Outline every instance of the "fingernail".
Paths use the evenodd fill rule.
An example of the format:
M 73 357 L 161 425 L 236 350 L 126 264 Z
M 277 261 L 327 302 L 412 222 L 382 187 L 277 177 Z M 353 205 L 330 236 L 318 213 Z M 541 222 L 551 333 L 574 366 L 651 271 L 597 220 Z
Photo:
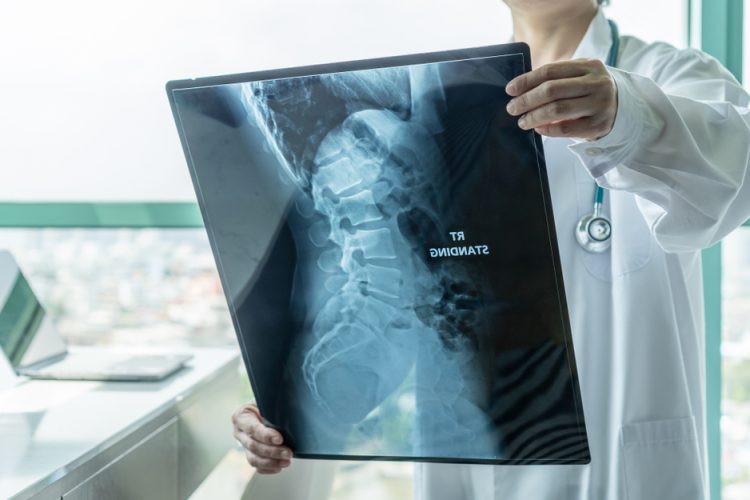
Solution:
M 275 444 L 281 444 L 282 442 L 282 438 L 277 436 L 272 438 L 272 442 Z
M 509 113 L 512 114 L 514 113 L 516 108 L 516 104 L 514 100 L 512 100 L 507 104 L 506 108 Z
M 284 451 L 281 453 L 281 457 L 284 459 L 289 459 L 290 457 L 290 453 L 288 451 Z
M 289 461 L 282 461 L 281 464 L 282 467 L 287 467 L 292 463 Z
M 515 82 L 511 82 L 506 85 L 506 93 L 510 94 L 514 92 L 516 87 L 516 86 Z
M 521 117 L 518 121 L 518 123 L 519 127 L 525 130 L 527 127 L 527 121 L 525 117 Z

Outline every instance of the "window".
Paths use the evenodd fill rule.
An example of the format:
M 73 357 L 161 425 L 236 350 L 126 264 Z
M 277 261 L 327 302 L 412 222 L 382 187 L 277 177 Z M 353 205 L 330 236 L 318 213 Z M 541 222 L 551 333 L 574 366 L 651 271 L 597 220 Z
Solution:
M 153 2 L 136 0 L 115 5 L 89 0 L 71 0 L 64 2 L 12 2 L 4 6 L 0 22 L 0 47 L 16 47 L 3 52 L 3 69 L 17 77 L 0 79 L 0 105 L 10 120 L 0 120 L 3 162 L 27 174 L 1 177 L 0 200 L 91 201 L 193 201 L 194 196 L 163 87 L 171 79 L 251 71 L 260 69 L 500 43 L 512 38 L 510 16 L 502 0 L 372 0 L 357 3 L 350 0 L 247 2 L 236 0 L 220 0 L 209 5 L 197 0 Z M 622 32 L 683 46 L 686 38 L 686 5 L 685 1 L 613 0 L 606 12 L 620 23 Z
M 91 0 L 70 0 L 63 2 L 11 2 L 4 4 L 0 21 L 3 73 L 15 77 L 0 79 L 0 108 L 7 119 L 0 120 L 2 163 L 25 175 L 0 175 L 0 201 L 191 201 L 195 198 L 163 85 L 169 80 L 442 49 L 499 43 L 509 39 L 509 15 L 500 0 L 472 0 L 464 3 L 451 0 L 325 0 L 321 1 L 279 0 L 260 2 L 218 0 L 209 4 L 198 0 L 134 1 L 114 3 Z
M 722 373 L 723 377 L 721 430 L 722 434 L 722 466 L 723 500 L 741 500 L 750 498 L 750 227 L 743 227 L 724 240 L 723 247 L 723 264 L 724 270 L 722 288 L 723 325 L 722 340 Z
M 610 0 L 610 4 L 604 9 L 607 15 L 618 23 L 621 33 L 625 35 L 633 35 L 650 42 L 657 41 L 665 41 L 678 48 L 686 47 L 688 39 L 688 3 L 684 0 L 661 0 L 657 2 L 646 0 Z
M 207 346 L 234 345 L 235 339 L 229 314 L 204 228 L 190 229 L 0 229 L 1 246 L 11 251 L 46 310 L 53 317 L 59 333 L 72 345 L 165 346 Z

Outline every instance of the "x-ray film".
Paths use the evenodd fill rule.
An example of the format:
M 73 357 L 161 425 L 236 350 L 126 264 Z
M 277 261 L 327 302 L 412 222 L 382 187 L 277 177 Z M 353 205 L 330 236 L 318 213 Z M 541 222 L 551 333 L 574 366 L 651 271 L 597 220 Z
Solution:
M 530 69 L 528 48 L 520 44 L 171 82 L 166 87 L 255 397 L 267 424 L 280 430 L 297 457 L 406 460 L 510 464 L 587 464 L 589 456 L 541 140 L 533 131 L 522 131 L 507 111 L 506 82 Z

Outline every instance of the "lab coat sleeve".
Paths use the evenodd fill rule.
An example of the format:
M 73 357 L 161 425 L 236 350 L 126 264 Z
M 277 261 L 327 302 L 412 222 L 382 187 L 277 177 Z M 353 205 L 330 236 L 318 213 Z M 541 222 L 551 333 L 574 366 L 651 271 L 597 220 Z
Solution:
M 644 60 L 647 66 L 631 72 L 610 68 L 618 90 L 618 110 L 613 128 L 609 134 L 595 141 L 580 142 L 569 146 L 599 185 L 612 190 L 624 190 L 635 194 L 638 206 L 659 245 L 667 252 L 691 251 L 710 246 L 750 218 L 750 180 L 747 173 L 750 156 L 750 115 L 747 108 L 748 96 L 729 72 L 714 59 L 696 50 L 680 50 L 664 45 Z

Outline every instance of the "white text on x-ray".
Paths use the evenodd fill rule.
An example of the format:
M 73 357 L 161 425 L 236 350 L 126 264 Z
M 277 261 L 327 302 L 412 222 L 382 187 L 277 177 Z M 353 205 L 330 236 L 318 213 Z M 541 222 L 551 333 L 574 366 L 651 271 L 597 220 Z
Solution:
M 489 255 L 490 253 L 489 246 L 485 244 L 480 244 L 476 245 L 467 245 L 432 248 L 429 249 L 429 254 L 431 258 L 453 257 L 466 256 L 472 256 Z M 451 231 L 449 234 L 453 242 L 461 241 L 465 241 L 466 237 L 464 231 Z

